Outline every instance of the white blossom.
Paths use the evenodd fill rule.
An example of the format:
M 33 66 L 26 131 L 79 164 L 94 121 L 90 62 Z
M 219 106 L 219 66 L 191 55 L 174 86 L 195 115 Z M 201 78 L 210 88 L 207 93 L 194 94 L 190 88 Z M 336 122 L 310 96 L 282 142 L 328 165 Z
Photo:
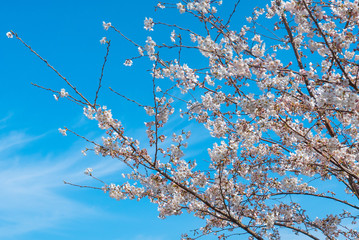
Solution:
M 153 116 L 155 113 L 154 109 L 151 107 L 145 107 L 146 112 L 149 116 Z
M 157 7 L 158 7 L 162 9 L 166 8 L 165 7 L 163 4 L 159 3 L 158 2 Z
M 172 42 L 175 42 L 176 40 L 176 34 L 174 29 L 171 33 L 171 37 L 170 38 Z
M 59 128 L 58 130 L 63 136 L 67 136 L 67 132 L 66 134 L 67 130 L 68 129 L 63 129 Z
M 8 38 L 13 38 L 13 34 L 11 32 L 7 32 L 6 35 Z
M 146 41 L 145 50 L 146 50 L 148 55 L 149 55 L 150 60 L 154 61 L 155 59 L 156 61 L 156 58 L 154 54 L 155 54 L 155 48 L 156 44 L 152 39 L 150 36 L 148 36 Z
M 103 26 L 106 31 L 107 29 L 108 31 L 109 27 L 111 27 L 111 22 L 106 23 L 106 22 L 103 21 Z
M 152 18 L 148 18 L 146 17 L 144 21 L 144 28 L 149 31 L 153 31 L 153 29 L 154 23 Z
M 179 11 L 181 14 L 185 12 L 186 11 L 184 5 L 181 3 L 177 3 L 177 7 L 179 10 Z
M 142 47 L 138 47 L 138 51 L 141 56 L 143 56 L 144 55 Z
M 359 8 L 358 1 L 331 0 L 327 2 L 290 0 L 282 1 L 268 1 L 267 6 L 255 8 L 253 12 L 241 12 L 250 25 L 226 24 L 229 18 L 215 14 L 222 1 L 210 0 L 189 0 L 166 5 L 184 14 L 181 18 L 191 17 L 191 23 L 184 19 L 181 25 L 163 24 L 170 32 L 171 44 L 157 44 L 149 35 L 143 47 L 136 44 L 139 55 L 131 57 L 124 62 L 124 66 L 132 66 L 132 60 L 147 55 L 152 63 L 149 70 L 152 80 L 149 91 L 153 96 L 140 101 L 127 99 L 144 108 L 146 114 L 143 120 L 146 128 L 137 137 L 146 140 L 141 144 L 136 138 L 135 132 L 127 129 L 114 116 L 123 116 L 122 107 L 116 114 L 98 102 L 89 102 L 80 96 L 78 103 L 84 105 L 83 113 L 89 120 L 94 120 L 103 134 L 99 140 L 88 139 L 95 154 L 120 160 L 128 167 L 119 183 L 104 183 L 102 190 L 115 200 L 148 198 L 151 203 L 156 203 L 161 218 L 186 212 L 206 221 L 197 230 L 199 235 L 218 234 L 217 239 L 226 239 L 234 232 L 246 230 L 249 239 L 279 239 L 294 229 L 310 238 L 336 239 L 340 238 L 359 239 L 355 224 L 358 217 L 353 208 L 357 208 L 356 200 L 359 196 L 359 152 L 358 148 L 359 132 L 359 75 L 358 24 Z M 323 210 L 319 215 L 304 203 L 309 199 L 319 199 Z M 152 18 L 144 18 L 144 29 L 153 31 L 154 23 Z M 54 98 L 69 97 L 65 89 L 55 92 Z M 340 205 L 328 209 L 327 200 Z M 66 136 L 67 129 L 58 128 L 59 132 Z M 87 168 L 85 174 L 92 176 L 92 168 Z M 186 121 L 177 118 L 175 107 L 180 109 L 178 115 Z M 112 24 L 103 22 L 106 31 Z M 340 183 L 344 191 L 337 195 Z M 183 33 L 188 33 L 187 38 L 182 39 Z M 100 42 L 107 43 L 105 36 Z M 158 3 L 157 8 L 166 8 Z M 332 189 L 326 186 L 339 185 Z M 183 45 L 175 44 L 179 39 Z M 81 152 L 86 156 L 87 148 Z M 167 35 L 157 34 L 158 38 Z M 112 100 L 111 105 L 118 103 Z
M 127 59 L 124 63 L 125 66 L 132 66 L 133 62 L 131 59 Z
M 92 168 L 87 168 L 84 172 L 85 175 L 90 175 L 91 177 L 93 170 Z
M 100 41 L 101 44 L 103 44 L 107 43 L 107 38 L 105 37 L 103 37 Z
M 69 95 L 67 91 L 66 93 L 66 91 L 63 87 L 60 92 L 60 97 L 64 98 L 62 97 L 68 97 Z

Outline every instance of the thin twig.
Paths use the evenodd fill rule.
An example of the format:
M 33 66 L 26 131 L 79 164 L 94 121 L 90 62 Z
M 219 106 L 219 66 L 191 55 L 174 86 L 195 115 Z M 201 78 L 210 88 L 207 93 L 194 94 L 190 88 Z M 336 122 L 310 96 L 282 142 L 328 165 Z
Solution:
M 63 76 L 51 65 L 49 63 L 46 59 L 43 58 L 27 44 L 18 36 L 18 34 L 12 31 L 10 32 L 22 43 L 33 53 L 45 63 L 50 68 L 61 78 L 82 98 L 88 105 L 91 105 L 91 103 L 78 91 L 76 87 L 75 87 Z
M 82 101 L 75 98 L 70 95 L 69 94 L 66 98 L 71 101 L 81 106 L 86 105 L 86 103 L 82 102 Z M 47 88 L 37 84 L 33 83 L 30 84 L 41 89 L 52 92 L 57 94 L 61 94 L 60 93 L 59 91 L 52 90 L 54 89 Z
M 141 107 L 148 107 L 145 105 L 143 105 L 134 100 L 131 99 L 125 96 L 114 90 L 110 87 L 109 88 L 110 90 L 116 94 L 127 100 L 136 104 Z
M 103 190 L 102 188 L 90 186 L 82 185 L 75 184 L 65 181 L 64 180 L 64 184 L 65 184 L 78 187 L 83 188 L 88 188 L 92 189 Z
M 224 23 L 224 26 L 228 27 L 229 22 L 230 24 L 231 19 L 236 11 L 237 7 L 239 4 L 241 0 L 238 0 L 235 5 L 232 12 L 229 17 L 225 25 Z
M 136 43 L 132 40 L 127 37 L 120 31 L 113 26 L 111 24 L 111 28 L 112 28 L 117 32 L 124 38 L 128 41 L 135 45 L 135 46 L 140 47 L 142 47 L 140 45 Z
M 106 55 L 105 53 L 104 61 L 102 66 L 101 73 L 99 80 L 99 83 L 96 93 L 93 106 L 96 107 L 96 103 L 97 101 L 99 92 L 101 87 L 102 81 L 104 70 L 107 60 L 107 59 L 109 52 L 109 50 L 111 42 L 112 41 L 108 41 L 107 44 Z

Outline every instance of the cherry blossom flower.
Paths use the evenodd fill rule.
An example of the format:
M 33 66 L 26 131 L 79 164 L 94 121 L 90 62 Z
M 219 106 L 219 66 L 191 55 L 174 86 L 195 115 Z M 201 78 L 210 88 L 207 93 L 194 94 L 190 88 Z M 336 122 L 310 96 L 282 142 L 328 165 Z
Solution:
M 61 98 L 69 96 L 68 92 L 66 92 L 66 91 L 63 87 L 60 92 L 60 97 L 63 97 Z
M 59 128 L 58 130 L 63 136 L 67 136 L 67 132 L 66 134 L 67 130 L 65 129 L 63 129 Z
M 171 33 L 171 34 L 170 38 L 172 42 L 173 42 L 177 41 L 175 40 L 176 38 L 176 34 L 174 29 Z
M 106 23 L 106 22 L 103 21 L 103 26 L 105 30 L 108 30 L 111 26 L 111 22 Z
M 185 211 L 206 221 L 195 232 L 202 235 L 219 234 L 217 239 L 225 239 L 233 235 L 246 234 L 249 239 L 277 239 L 291 233 L 314 239 L 359 239 L 359 234 L 356 228 L 359 192 L 359 73 L 358 25 L 359 7 L 356 1 L 342 1 L 336 0 L 320 2 L 299 0 L 271 1 L 263 8 L 255 8 L 251 17 L 245 16 L 249 25 L 239 26 L 216 14 L 217 8 L 223 1 L 201 0 L 189 0 L 167 5 L 176 7 L 181 14 L 187 12 L 193 22 L 187 27 L 163 23 L 169 28 L 171 44 L 157 44 L 149 35 L 144 45 L 128 39 L 131 45 L 135 46 L 140 54 L 124 61 L 126 66 L 132 66 L 132 59 L 140 58 L 146 54 L 152 80 L 152 88 L 148 91 L 154 95 L 149 102 L 140 103 L 125 96 L 125 98 L 146 111 L 145 130 L 138 137 L 148 140 L 141 144 L 135 136 L 128 136 L 128 131 L 116 117 L 119 113 L 99 104 L 96 100 L 92 103 L 80 95 L 79 99 L 70 98 L 83 106 L 83 114 L 89 119 L 95 121 L 99 129 L 103 130 L 103 135 L 99 141 L 87 140 L 93 146 L 92 150 L 99 156 L 117 158 L 129 167 L 120 183 L 103 183 L 102 190 L 115 200 L 148 198 L 152 203 L 157 204 L 160 218 L 181 214 Z M 316 198 L 326 211 L 318 215 L 316 205 L 306 204 Z M 152 18 L 145 18 L 144 24 L 145 30 L 152 31 L 154 24 Z M 192 137 L 204 137 L 203 130 L 208 132 L 208 139 L 199 145 Z M 179 120 L 177 126 L 177 115 L 190 122 L 185 128 Z M 54 98 L 69 97 L 64 88 Z M 339 193 L 328 191 L 327 186 L 333 186 L 337 189 L 345 190 Z M 116 28 L 109 23 L 102 22 L 105 29 Z M 92 176 L 92 169 L 88 168 L 84 173 Z M 197 29 L 204 25 L 203 36 Z M 59 129 L 60 133 L 66 136 L 66 129 Z M 202 154 L 192 157 L 197 150 Z M 156 7 L 165 8 L 160 2 Z M 183 239 L 192 239 L 187 234 Z M 240 11 L 240 7 L 230 12 Z M 265 26 L 265 31 L 258 26 Z
M 143 56 L 144 55 L 143 50 L 143 48 L 142 47 L 138 47 L 138 51 L 141 56 Z
M 149 31 L 153 31 L 153 29 L 154 23 L 152 18 L 148 18 L 146 17 L 144 21 L 144 28 Z
M 100 41 L 101 44 L 103 44 L 107 43 L 107 38 L 105 37 L 103 37 Z
M 125 67 L 126 66 L 132 66 L 133 62 L 132 60 L 128 59 L 124 62 Z
M 11 32 L 7 32 L 6 35 L 8 38 L 13 38 L 13 34 Z
M 85 175 L 90 175 L 91 177 L 93 170 L 92 168 L 87 168 L 84 172 Z
M 177 3 L 177 7 L 179 10 L 179 11 L 181 14 L 185 12 L 186 11 L 184 5 L 181 3 Z
M 166 8 L 165 7 L 163 4 L 159 3 L 158 2 L 157 7 L 158 7 L 162 9 Z

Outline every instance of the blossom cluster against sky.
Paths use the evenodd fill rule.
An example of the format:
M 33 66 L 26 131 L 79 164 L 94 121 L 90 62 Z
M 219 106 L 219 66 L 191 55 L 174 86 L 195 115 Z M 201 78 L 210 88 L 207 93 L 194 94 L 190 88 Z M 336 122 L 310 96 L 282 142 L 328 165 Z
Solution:
M 100 94 L 101 104 L 109 105 L 133 135 L 143 134 L 144 129 L 143 120 L 144 113 L 142 109 L 134 111 L 134 107 L 108 91 L 108 85 L 133 98 L 140 96 L 141 101 L 151 100 L 151 79 L 144 64 L 135 62 L 132 68 L 124 66 L 125 60 L 137 53 L 137 49 L 131 46 L 117 34 L 103 30 L 102 21 L 110 22 L 133 40 L 144 43 L 148 34 L 169 39 L 170 35 L 161 35 L 158 28 L 152 33 L 146 32 L 143 25 L 145 17 L 159 18 L 170 23 L 190 24 L 180 18 L 179 14 L 168 14 L 168 12 L 154 11 L 155 1 L 142 0 L 138 1 L 108 1 L 104 4 L 98 1 L 48 1 L 40 0 L 30 1 L 21 0 L 17 1 L 2 1 L 0 12 L 0 47 L 0 66 L 2 75 L 0 93 L 1 106 L 0 123 L 0 239 L 8 240 L 13 239 L 121 239 L 146 240 L 179 239 L 181 233 L 195 229 L 197 220 L 189 216 L 173 217 L 163 221 L 157 217 L 156 206 L 144 201 L 115 201 L 100 191 L 64 185 L 63 181 L 84 185 L 101 186 L 82 173 L 88 167 L 93 168 L 96 176 L 104 180 L 120 181 L 124 166 L 117 160 L 97 157 L 91 154 L 85 157 L 80 153 L 86 146 L 85 142 L 74 136 L 63 137 L 57 129 L 65 126 L 75 130 L 89 138 L 100 138 L 99 132 L 94 130 L 97 126 L 84 118 L 81 108 L 62 99 L 56 101 L 52 94 L 29 84 L 34 83 L 59 91 L 67 85 L 42 62 L 18 41 L 6 38 L 6 32 L 13 30 L 36 51 L 47 60 L 91 99 L 94 97 L 106 47 L 100 44 L 100 40 L 105 36 L 111 41 L 111 49 L 108 63 L 105 70 L 104 89 Z M 247 1 L 240 4 L 241 11 L 250 14 L 250 9 L 262 1 Z M 230 11 L 227 7 L 235 2 L 230 0 L 224 4 L 222 11 Z M 194 144 L 200 144 L 205 136 L 194 138 Z M 177 127 L 174 120 L 172 126 Z M 239 14 L 244 20 L 245 15 Z

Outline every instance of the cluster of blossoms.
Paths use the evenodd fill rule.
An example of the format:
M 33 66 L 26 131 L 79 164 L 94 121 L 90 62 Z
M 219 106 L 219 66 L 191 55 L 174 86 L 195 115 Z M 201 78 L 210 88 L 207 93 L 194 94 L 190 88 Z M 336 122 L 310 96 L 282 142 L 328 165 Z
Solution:
M 186 93 L 187 92 L 191 89 L 193 89 L 197 86 L 198 82 L 199 75 L 196 74 L 194 70 L 190 68 L 187 64 L 180 65 L 177 60 L 172 61 L 174 62 L 162 68 L 154 68 L 153 71 L 153 76 L 156 78 L 168 78 L 172 80 L 176 80 L 177 83 L 179 88 L 180 88 L 182 93 Z
M 144 21 L 144 28 L 149 31 L 153 31 L 153 29 L 154 23 L 152 18 L 148 18 L 146 17 Z
M 156 60 L 155 52 L 155 48 L 156 44 L 152 39 L 151 37 L 147 37 L 146 44 L 144 48 L 146 51 L 148 55 L 152 61 Z M 142 54 L 141 55 L 142 48 L 141 51 L 139 49 L 141 56 Z
M 165 151 L 158 149 L 170 162 L 161 164 L 159 158 L 155 174 L 140 180 L 153 202 L 158 204 L 161 217 L 181 214 L 183 208 L 201 218 L 206 218 L 206 225 L 200 229 L 203 234 L 214 233 L 216 228 L 241 228 L 254 239 L 277 239 L 281 233 L 277 229 L 283 227 L 316 239 L 315 234 L 302 228 L 310 225 L 331 240 L 331 236 L 359 237 L 356 230 L 342 230 L 338 225 L 345 219 L 355 220 L 357 216 L 353 214 L 335 214 L 313 220 L 304 213 L 299 203 L 288 202 L 280 200 L 292 194 L 322 198 L 329 198 L 342 204 L 341 197 L 328 196 L 320 191 L 322 185 L 312 186 L 307 179 L 318 178 L 324 180 L 333 178 L 346 183 L 354 196 L 359 197 L 359 152 L 355 146 L 359 135 L 357 130 L 359 107 L 357 76 L 359 69 L 353 61 L 357 61 L 355 30 L 358 5 L 349 3 L 343 4 L 332 0 L 330 5 L 316 6 L 310 1 L 273 1 L 264 9 L 257 8 L 247 20 L 254 27 L 244 26 L 238 32 L 230 30 L 208 14 L 215 14 L 214 1 L 194 1 L 176 3 L 180 13 L 194 12 L 220 33 L 201 36 L 189 30 L 190 38 L 199 52 L 210 61 L 202 80 L 201 71 L 193 68 L 189 64 L 152 58 L 161 64 L 152 70 L 154 78 L 168 78 L 176 83 L 182 94 L 192 91 L 196 99 L 187 101 L 187 111 L 181 114 L 204 125 L 215 139 L 221 139 L 208 150 L 211 171 L 202 172 L 195 162 L 186 160 L 183 138 L 175 136 Z M 260 33 L 250 34 L 262 15 L 269 19 L 277 17 L 279 21 L 274 25 L 274 31 L 281 30 L 284 35 L 277 45 L 270 45 Z M 146 122 L 148 138 L 153 145 L 159 140 L 168 139 L 158 133 L 157 121 Z M 316 54 L 322 59 L 316 63 L 305 60 L 303 56 Z M 171 41 L 175 47 L 177 31 L 187 31 L 182 28 L 177 28 L 171 32 Z M 145 107 L 148 116 L 156 116 L 157 107 Z M 153 38 L 148 38 L 145 50 L 153 57 L 154 48 L 148 48 Z M 290 60 L 277 58 L 285 54 L 293 56 Z M 347 28 L 339 29 L 342 22 L 347 24 Z M 273 199 L 281 204 L 272 204 Z M 146 24 L 150 30 L 150 20 Z
M 114 128 L 116 129 L 120 128 L 121 124 L 118 120 L 114 119 L 113 119 L 112 115 L 111 110 L 107 110 L 107 107 L 105 106 L 100 107 L 96 109 L 92 106 L 88 106 L 83 108 L 83 112 L 86 117 L 92 120 L 94 119 L 98 121 L 98 125 L 100 129 L 104 129 L 105 130 Z
M 147 198 L 158 206 L 160 218 L 182 214 L 184 210 L 206 221 L 198 231 L 204 235 L 219 234 L 219 239 L 236 234 L 247 234 L 250 239 L 279 239 L 282 232 L 288 230 L 312 239 L 359 239 L 359 234 L 354 225 L 359 217 L 353 210 L 359 209 L 354 203 L 359 197 L 359 67 L 357 62 L 359 58 L 359 5 L 357 0 L 332 0 L 316 2 L 311 0 L 273 0 L 264 8 L 256 8 L 252 16 L 246 18 L 250 26 L 232 27 L 230 15 L 228 22 L 218 15 L 216 7 L 221 5 L 222 1 L 191 0 L 169 5 L 177 7 L 180 13 L 187 13 L 205 23 L 205 37 L 194 30 L 172 25 L 171 45 L 157 44 L 150 36 L 143 47 L 135 44 L 141 57 L 147 54 L 152 66 L 151 72 L 153 79 L 153 106 L 143 106 L 150 120 L 145 122 L 149 147 L 141 148 L 138 141 L 125 135 L 121 124 L 104 105 L 84 103 L 84 113 L 88 118 L 97 120 L 99 128 L 106 131 L 101 143 L 95 143 L 94 150 L 97 154 L 121 159 L 131 170 L 125 177 L 128 181 L 121 184 L 106 184 L 102 189 L 117 200 Z M 208 130 L 212 140 L 204 161 L 196 161 L 185 155 L 192 144 L 186 142 L 190 135 L 186 130 L 167 138 L 170 119 L 176 106 L 184 107 L 180 115 Z M 301 198 L 320 198 L 324 205 L 331 201 L 341 207 L 326 210 L 327 216 L 316 217 L 315 206 L 303 210 Z M 337 194 L 323 190 L 328 182 L 347 190 L 347 194 L 343 193 Z M 165 48 L 177 50 L 178 59 L 167 59 L 158 51 Z M 270 18 L 274 32 L 263 34 L 257 28 Z M 163 90 L 157 86 L 158 79 L 168 79 L 173 86 Z M 145 18 L 145 30 L 152 31 L 154 23 L 152 18 Z M 198 54 L 185 58 L 180 56 L 193 49 Z M 55 98 L 69 97 L 63 88 Z M 102 22 L 105 29 L 114 28 L 110 23 Z M 131 66 L 133 57 L 125 61 L 125 66 Z M 206 66 L 199 60 L 199 55 L 205 59 Z M 84 172 L 92 177 L 92 168 Z M 67 129 L 58 129 L 65 136 Z M 295 200 L 291 197 L 299 195 L 301 199 Z M 160 2 L 158 8 L 166 8 Z M 102 38 L 101 43 L 106 43 L 106 38 Z M 183 239 L 192 239 L 187 234 Z M 6 36 L 13 37 L 11 32 Z
M 185 11 L 185 6 L 181 3 L 177 3 L 177 7 L 179 10 L 179 11 L 181 14 L 185 12 L 186 10 Z
M 207 0 L 197 0 L 195 1 L 188 1 L 186 5 L 184 5 L 181 3 L 177 3 L 177 7 L 178 9 L 181 14 L 185 12 L 187 7 L 187 11 L 191 11 L 198 12 L 202 14 L 213 13 L 217 13 L 217 9 L 215 6 L 211 6 L 211 1 L 213 4 L 213 1 Z M 222 5 L 222 1 L 216 1 L 218 5 Z

